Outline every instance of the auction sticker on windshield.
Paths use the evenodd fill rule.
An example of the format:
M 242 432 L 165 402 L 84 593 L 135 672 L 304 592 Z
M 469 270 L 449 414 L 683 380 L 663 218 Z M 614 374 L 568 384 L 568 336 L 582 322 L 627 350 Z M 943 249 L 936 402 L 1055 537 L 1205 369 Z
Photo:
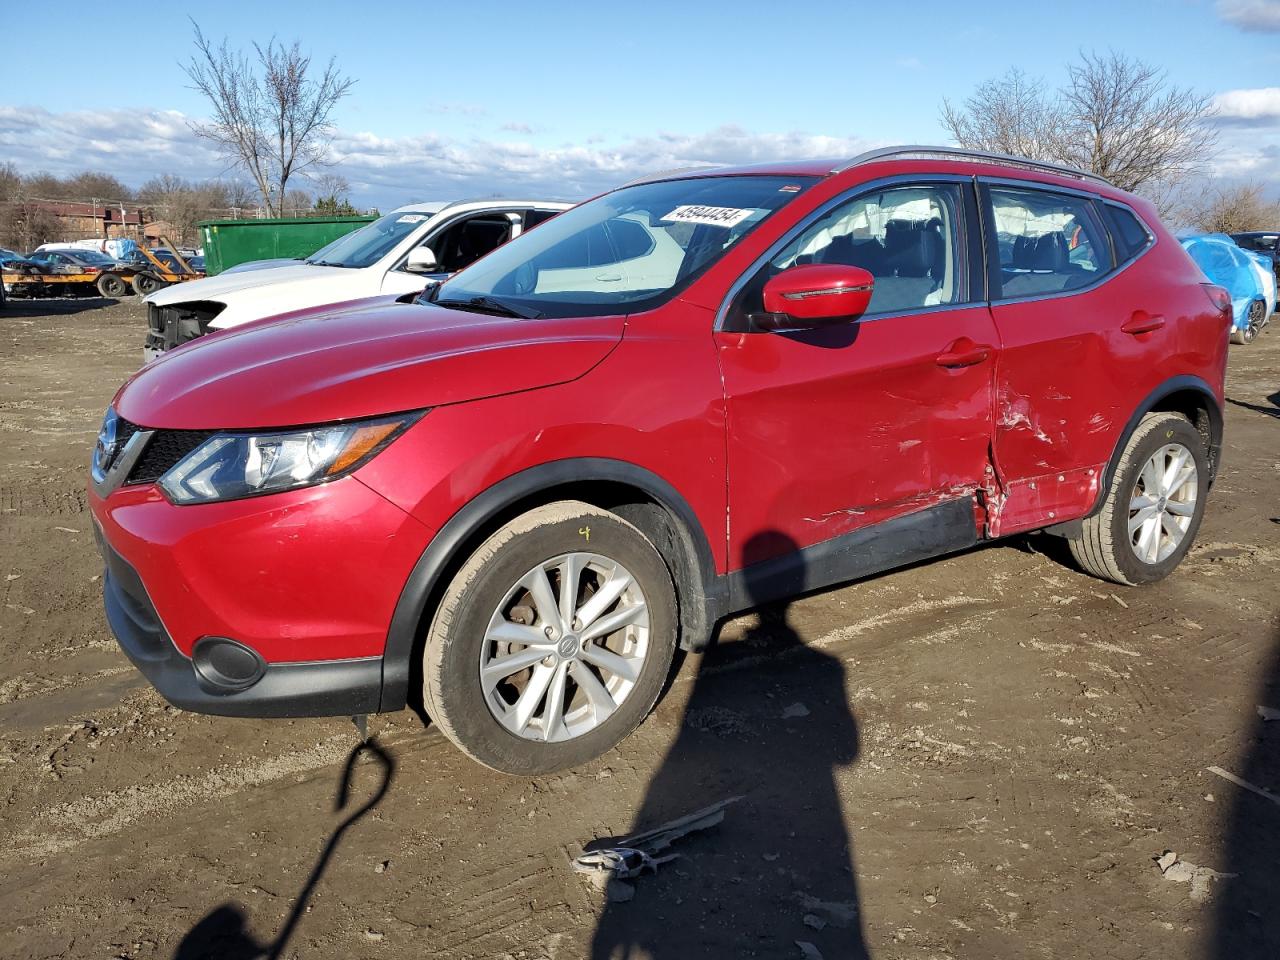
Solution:
M 398 223 L 418 223 L 428 219 L 427 215 L 417 214 L 406 214 L 401 216 L 397 220 Z
M 742 222 L 752 215 L 754 211 L 750 209 L 734 208 L 699 205 L 682 205 L 677 207 L 669 214 L 661 218 L 662 221 L 701 224 L 731 228 Z

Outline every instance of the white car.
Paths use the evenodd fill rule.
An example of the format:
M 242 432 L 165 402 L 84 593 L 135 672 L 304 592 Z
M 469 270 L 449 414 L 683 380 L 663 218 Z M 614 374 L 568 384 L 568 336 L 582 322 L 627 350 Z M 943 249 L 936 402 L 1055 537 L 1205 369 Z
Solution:
M 208 333 L 271 316 L 378 295 L 420 293 L 429 281 L 443 279 L 528 229 L 570 207 L 568 203 L 537 200 L 486 200 L 480 201 L 414 203 L 400 208 L 357 230 L 337 239 L 304 260 L 262 262 L 260 268 L 247 264 L 219 275 L 165 287 L 146 297 L 149 329 L 143 355 L 148 362 L 164 351 Z

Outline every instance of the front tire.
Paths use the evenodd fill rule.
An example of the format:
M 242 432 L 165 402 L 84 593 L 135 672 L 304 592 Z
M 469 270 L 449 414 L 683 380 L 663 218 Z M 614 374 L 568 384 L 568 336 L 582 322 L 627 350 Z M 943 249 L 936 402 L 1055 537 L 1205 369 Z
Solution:
M 500 772 L 527 776 L 545 774 L 581 764 L 606 752 L 629 734 L 653 708 L 670 669 L 677 638 L 677 603 L 671 576 L 658 550 L 638 529 L 616 515 L 582 502 L 568 501 L 542 506 L 513 520 L 487 539 L 457 573 L 440 602 L 424 644 L 424 709 L 445 735 L 472 758 Z
M 1073 557 L 1083 570 L 1099 578 L 1130 586 L 1160 581 L 1174 570 L 1189 550 L 1202 520 L 1209 481 L 1208 457 L 1201 434 L 1183 415 L 1155 411 L 1144 416 L 1126 444 L 1111 481 L 1102 510 L 1082 522 L 1082 536 L 1068 540 Z

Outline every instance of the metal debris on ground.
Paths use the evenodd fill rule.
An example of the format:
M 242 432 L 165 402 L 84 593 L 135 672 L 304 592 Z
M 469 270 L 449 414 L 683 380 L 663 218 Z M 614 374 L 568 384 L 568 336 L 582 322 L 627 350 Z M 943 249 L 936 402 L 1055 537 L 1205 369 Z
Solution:
M 1277 709 L 1261 705 L 1257 705 L 1257 712 L 1264 722 L 1276 720 L 1280 720 L 1280 709 Z
M 632 887 L 622 881 L 637 878 L 647 871 L 655 873 L 661 865 L 679 858 L 679 853 L 662 855 L 674 842 L 691 833 L 711 828 L 723 821 L 726 807 L 743 798 L 735 796 L 649 830 L 626 837 L 611 845 L 586 850 L 572 862 L 573 869 L 584 876 L 595 885 L 609 894 L 609 899 L 620 903 L 632 898 Z
M 1235 878 L 1238 874 L 1222 873 L 1181 860 L 1175 852 L 1166 850 L 1161 856 L 1153 858 L 1165 878 L 1175 882 L 1191 884 L 1190 899 L 1198 903 L 1207 900 L 1210 894 L 1210 881 Z
M 796 940 L 795 945 L 799 948 L 801 957 L 805 960 L 824 960 L 823 955 L 814 944 L 810 942 Z
M 808 707 L 801 702 L 796 702 L 786 707 L 781 714 L 782 719 L 802 718 L 810 715 L 810 711 Z
M 1273 803 L 1280 805 L 1280 796 L 1253 784 L 1217 766 L 1211 766 L 1206 769 L 1212 773 L 1229 781 L 1244 789 L 1254 793 L 1269 800 Z

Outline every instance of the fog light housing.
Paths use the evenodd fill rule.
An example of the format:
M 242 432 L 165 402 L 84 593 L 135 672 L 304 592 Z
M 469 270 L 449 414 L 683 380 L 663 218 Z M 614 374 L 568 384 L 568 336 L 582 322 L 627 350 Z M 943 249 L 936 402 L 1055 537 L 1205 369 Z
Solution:
M 201 687 L 210 693 L 229 694 L 246 690 L 260 680 L 266 671 L 266 663 L 256 651 L 242 643 L 224 637 L 203 637 L 196 643 L 192 653 L 191 662 Z

